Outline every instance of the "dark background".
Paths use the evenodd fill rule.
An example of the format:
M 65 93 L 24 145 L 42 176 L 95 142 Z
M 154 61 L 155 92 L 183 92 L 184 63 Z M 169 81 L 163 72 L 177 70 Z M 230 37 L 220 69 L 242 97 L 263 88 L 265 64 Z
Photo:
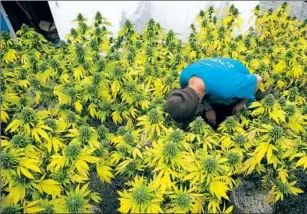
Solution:
M 38 32 L 45 36 L 46 39 L 53 42 L 51 38 L 49 33 L 40 29 L 39 24 L 40 21 L 47 21 L 54 24 L 54 20 L 49 6 L 47 1 L 2 1 L 1 3 L 8 17 L 15 32 L 19 30 L 23 23 L 33 28 Z M 51 33 L 58 35 L 57 30 L 55 30 Z

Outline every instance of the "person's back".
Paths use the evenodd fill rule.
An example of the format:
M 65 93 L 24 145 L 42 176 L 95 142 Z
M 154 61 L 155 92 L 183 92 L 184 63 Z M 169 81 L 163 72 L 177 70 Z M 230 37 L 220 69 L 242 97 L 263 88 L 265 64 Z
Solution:
M 227 58 L 212 58 L 198 61 L 187 66 L 182 72 L 180 76 L 180 84 L 182 88 L 188 87 L 188 81 L 192 76 L 196 76 L 200 78 L 204 81 L 206 88 L 206 92 L 209 96 L 208 97 L 207 102 L 212 103 L 216 103 L 228 105 L 234 103 L 239 99 L 246 98 L 250 99 L 250 101 L 254 100 L 254 91 L 257 81 L 257 76 L 251 75 L 247 68 L 240 62 L 236 60 Z

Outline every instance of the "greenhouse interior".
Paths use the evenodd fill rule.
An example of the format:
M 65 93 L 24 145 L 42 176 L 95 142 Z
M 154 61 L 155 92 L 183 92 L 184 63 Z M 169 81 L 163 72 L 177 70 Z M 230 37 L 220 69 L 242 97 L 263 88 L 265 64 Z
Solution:
M 0 145 L 0 213 L 287 213 L 307 213 L 307 1 L 0 1 L 1 20 Z

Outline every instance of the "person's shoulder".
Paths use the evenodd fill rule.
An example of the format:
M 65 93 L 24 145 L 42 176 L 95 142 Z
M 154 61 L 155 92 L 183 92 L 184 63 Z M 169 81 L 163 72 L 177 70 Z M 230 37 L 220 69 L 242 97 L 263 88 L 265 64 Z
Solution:
M 194 66 L 192 66 L 191 64 L 189 65 L 182 70 L 180 74 L 180 78 L 183 79 L 188 78 L 189 75 L 194 72 L 195 69 Z

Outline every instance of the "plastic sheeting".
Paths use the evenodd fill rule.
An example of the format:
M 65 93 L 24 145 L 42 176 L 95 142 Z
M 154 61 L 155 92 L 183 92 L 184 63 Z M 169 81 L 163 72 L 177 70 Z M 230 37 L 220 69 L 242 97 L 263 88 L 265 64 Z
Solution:
M 303 21 L 307 18 L 307 1 L 286 1 L 290 7 L 290 9 L 289 14 L 292 16 L 296 16 L 297 19 Z M 271 8 L 274 10 L 280 6 L 285 2 L 283 1 L 260 1 L 260 5 L 261 9 L 264 9 L 265 11 Z
M 194 21 L 196 16 L 202 8 L 204 10 L 213 5 L 217 11 L 218 15 L 220 15 L 224 9 L 233 4 L 239 9 L 241 17 L 244 21 L 241 31 L 246 31 L 254 23 L 248 23 L 250 17 L 254 8 L 260 1 L 112 1 L 60 1 L 49 1 L 49 3 L 60 38 L 63 40 L 70 30 L 74 25 L 72 20 L 75 19 L 78 13 L 83 14 L 90 22 L 98 10 L 112 23 L 112 27 L 108 28 L 114 33 L 117 33 L 123 23 L 128 19 L 132 21 L 135 25 L 136 30 L 141 30 L 146 24 L 151 17 L 157 22 L 160 23 L 163 28 L 168 29 L 172 29 L 174 32 L 179 33 L 178 37 L 184 41 L 186 41 L 189 34 L 189 27 Z

